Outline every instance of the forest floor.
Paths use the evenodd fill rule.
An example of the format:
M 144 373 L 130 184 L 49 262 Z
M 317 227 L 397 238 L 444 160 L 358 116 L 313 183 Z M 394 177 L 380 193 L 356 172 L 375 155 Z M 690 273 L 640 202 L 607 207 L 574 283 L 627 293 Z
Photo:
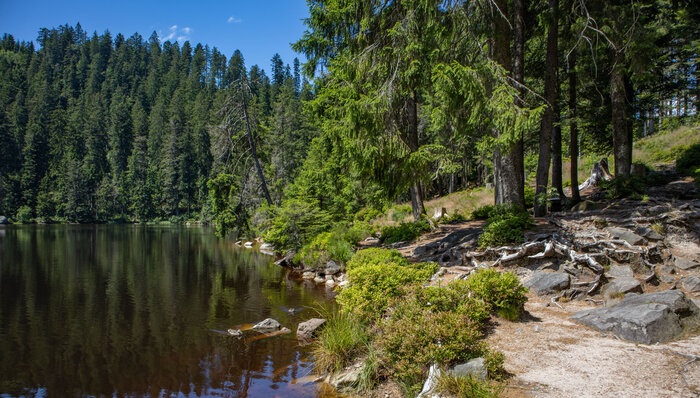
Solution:
M 601 287 L 607 279 L 603 276 L 603 282 L 589 295 L 578 296 L 579 300 L 560 300 L 555 304 L 551 297 L 529 293 L 524 315 L 518 322 L 494 319 L 487 337 L 489 345 L 505 353 L 505 370 L 511 375 L 506 379 L 504 397 L 627 397 L 650 396 L 700 397 L 700 361 L 689 362 L 685 355 L 700 356 L 700 336 L 687 336 L 668 343 L 648 345 L 624 341 L 609 333 L 603 333 L 571 321 L 569 317 L 578 311 L 595 308 L 614 300 L 601 294 Z M 576 245 L 585 240 L 601 241 L 606 239 L 616 244 L 600 250 L 599 256 L 613 256 L 638 250 L 643 258 L 658 248 L 662 251 L 658 266 L 651 269 L 633 266 L 635 278 L 642 282 L 644 293 L 673 289 L 683 290 L 681 281 L 689 276 L 700 276 L 700 268 L 685 270 L 673 267 L 674 259 L 680 257 L 700 263 L 700 204 L 691 179 L 684 179 L 649 191 L 645 200 L 598 201 L 578 209 L 535 220 L 536 226 L 526 234 L 526 243 L 541 239 L 546 235 L 567 237 Z M 435 285 L 443 285 L 456 278 L 464 278 L 485 258 L 487 265 L 515 273 L 525 282 L 536 269 L 543 269 L 542 263 L 528 264 L 527 256 L 513 262 L 501 262 L 495 257 L 471 257 L 485 221 L 471 221 L 450 225 L 440 225 L 437 231 L 425 235 L 413 243 L 395 247 L 406 257 L 414 261 L 438 260 L 443 268 L 440 277 L 431 281 Z M 638 246 L 621 246 L 621 240 L 610 239 L 610 228 L 649 228 L 663 226 L 663 239 L 646 241 Z M 631 265 L 622 260 L 605 262 L 605 275 L 612 265 Z M 700 306 L 700 293 L 686 291 L 686 295 Z M 511 248 L 497 255 L 511 254 L 517 249 Z

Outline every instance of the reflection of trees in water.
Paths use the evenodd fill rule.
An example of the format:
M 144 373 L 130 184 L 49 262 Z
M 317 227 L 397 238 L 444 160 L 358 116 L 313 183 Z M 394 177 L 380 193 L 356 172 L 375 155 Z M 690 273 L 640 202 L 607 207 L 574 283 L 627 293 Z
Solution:
M 316 306 L 321 294 L 287 280 L 282 269 L 271 264 L 270 258 L 251 251 L 232 249 L 230 243 L 215 238 L 204 229 L 166 228 L 131 226 L 49 226 L 10 228 L 0 242 L 0 392 L 20 393 L 23 388 L 43 386 L 53 395 L 133 393 L 159 395 L 161 390 L 203 393 L 214 393 L 220 388 L 242 392 L 288 381 L 305 375 L 307 371 L 299 366 L 301 354 L 292 336 L 283 336 L 247 343 L 214 333 L 209 329 L 224 329 L 237 324 L 275 317 L 292 329 L 302 318 L 285 312 L 282 307 Z

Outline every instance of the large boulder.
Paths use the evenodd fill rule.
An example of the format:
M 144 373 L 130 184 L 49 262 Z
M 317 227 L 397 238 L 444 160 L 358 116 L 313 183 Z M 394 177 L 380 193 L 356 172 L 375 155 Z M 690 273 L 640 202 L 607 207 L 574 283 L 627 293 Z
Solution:
M 472 359 L 465 363 L 459 364 L 449 369 L 449 373 L 450 373 L 456 376 L 472 377 L 483 380 L 487 380 L 488 376 L 488 371 L 486 366 L 486 362 L 484 358 L 479 357 L 479 358 Z
M 253 330 L 263 333 L 278 331 L 281 329 L 280 323 L 274 319 L 268 318 L 253 326 Z
M 321 330 L 322 326 L 326 323 L 326 320 L 321 318 L 313 318 L 305 322 L 298 324 L 297 337 L 301 339 L 309 339 L 313 338 L 316 333 Z
M 669 290 L 661 292 L 637 295 L 629 294 L 621 301 L 613 306 L 581 311 L 574 314 L 570 318 L 575 321 L 600 331 L 611 332 L 623 339 L 644 344 L 650 344 L 669 341 L 677 337 L 687 328 L 693 328 L 700 324 L 700 309 L 679 290 Z
M 341 271 L 341 267 L 334 261 L 333 260 L 329 260 L 326 265 L 324 270 L 324 274 L 327 275 L 334 275 Z
M 565 273 L 537 271 L 533 273 L 532 277 L 523 285 L 540 295 L 552 294 L 565 289 L 569 287 L 570 283 L 570 275 Z

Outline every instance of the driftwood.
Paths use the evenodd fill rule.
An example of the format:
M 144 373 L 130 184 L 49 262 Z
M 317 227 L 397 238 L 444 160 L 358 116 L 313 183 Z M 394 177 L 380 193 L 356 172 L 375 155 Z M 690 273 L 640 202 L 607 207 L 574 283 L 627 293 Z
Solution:
M 591 172 L 591 176 L 582 183 L 579 187 L 580 191 L 588 188 L 596 186 L 602 181 L 607 181 L 613 178 L 608 168 L 608 163 L 606 157 L 595 163 L 593 167 Z

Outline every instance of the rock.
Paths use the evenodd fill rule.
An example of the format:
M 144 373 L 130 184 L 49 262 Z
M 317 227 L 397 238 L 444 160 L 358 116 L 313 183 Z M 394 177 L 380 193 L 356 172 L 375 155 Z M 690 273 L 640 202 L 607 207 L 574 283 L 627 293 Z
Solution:
M 340 288 L 344 288 L 349 285 L 349 281 L 345 280 L 338 283 L 338 285 Z
M 415 258 L 431 255 L 433 255 L 439 250 L 440 242 L 432 242 L 427 244 L 415 247 L 413 251 L 411 256 Z
M 606 273 L 607 277 L 620 278 L 633 278 L 634 274 L 632 270 L 629 266 L 617 266 L 615 265 L 610 267 L 610 268 Z
M 691 276 L 686 278 L 681 281 L 681 286 L 686 290 L 693 293 L 698 292 L 700 292 L 700 278 L 699 278 L 695 276 Z
M 7 217 L 5 216 L 0 216 L 0 225 L 4 225 L 9 224 L 9 221 Z
M 616 228 L 608 228 L 608 230 L 615 238 L 623 240 L 627 242 L 632 245 L 639 245 L 644 243 L 644 238 L 640 236 L 629 230 L 621 228 Z
M 253 242 L 247 241 L 249 242 L 245 242 L 243 246 L 246 248 L 252 248 L 253 246 Z
M 314 282 L 319 284 L 324 283 L 325 283 L 326 279 L 323 277 L 317 275 L 317 276 L 314 277 Z
M 325 284 L 326 286 L 326 288 L 330 288 L 331 289 L 335 287 L 336 286 L 336 282 L 335 281 L 331 279 L 332 280 L 326 280 Z
M 676 280 L 676 278 L 670 275 L 663 274 L 659 274 L 661 275 L 658 275 L 658 278 L 662 283 L 666 283 L 670 284 L 675 282 Z
M 279 266 L 292 268 L 296 265 L 294 263 L 294 258 L 296 253 L 292 251 L 288 251 L 283 258 L 275 262 L 275 264 Z
M 569 318 L 575 321 L 604 332 L 611 332 L 623 339 L 639 343 L 650 344 L 669 341 L 682 333 L 685 328 L 693 328 L 700 324 L 700 309 L 679 290 L 669 290 L 661 292 L 636 295 L 637 294 L 628 295 L 616 305 L 577 312 Z
M 617 278 L 605 286 L 604 290 L 604 294 L 606 298 L 610 298 L 616 296 L 625 294 L 631 292 L 643 293 L 642 287 L 640 282 L 635 279 L 631 277 L 620 277 L 622 278 Z
M 379 242 L 379 239 L 371 236 L 365 239 L 364 238 L 364 242 L 371 244 L 374 244 Z
M 641 227 L 640 227 L 636 229 L 636 233 L 648 239 L 653 240 L 662 240 L 663 238 L 664 237 L 651 228 Z
M 524 285 L 540 295 L 550 294 L 555 293 L 561 290 L 568 288 L 570 284 L 570 277 L 568 274 L 556 272 L 549 272 L 537 271 L 539 272 L 534 272 L 532 276 Z
M 674 265 L 675 267 L 685 271 L 696 268 L 700 266 L 700 264 L 692 260 L 687 259 L 682 257 L 674 256 Z
M 337 389 L 341 389 L 344 387 L 350 387 L 356 383 L 360 375 L 363 364 L 362 361 L 354 364 L 340 372 L 328 375 L 325 381 Z
M 234 337 L 239 337 L 243 336 L 243 332 L 239 329 L 234 329 L 230 328 L 226 330 L 228 334 Z
M 318 318 L 313 318 L 309 320 L 299 324 L 297 332 L 297 337 L 301 339 L 309 339 L 313 338 L 316 333 L 320 331 L 326 322 L 326 319 Z
M 580 202 L 573 206 L 571 210 L 575 212 L 584 212 L 599 209 L 602 207 L 600 203 L 595 202 L 588 200 L 583 200 L 585 201 Z
M 465 363 L 457 365 L 449 369 L 449 373 L 450 373 L 456 376 L 469 376 L 477 378 L 483 380 L 487 380 L 488 376 L 488 372 L 486 367 L 486 363 L 484 358 L 479 357 L 479 358 L 472 359 Z
M 329 260 L 326 265 L 324 271 L 325 275 L 332 275 L 336 274 L 341 271 L 341 267 L 334 261 L 333 260 Z
M 276 331 L 280 330 L 281 326 L 279 322 L 272 318 L 268 318 L 253 326 L 252 329 L 261 332 L 269 332 Z
M 429 370 L 428 376 L 425 382 L 421 391 L 416 398 L 433 398 L 437 397 L 433 393 L 437 385 L 441 372 L 436 364 L 432 364 Z
M 310 271 L 307 271 L 302 274 L 302 278 L 306 280 L 314 279 L 315 277 L 315 273 Z
M 672 274 L 676 273 L 676 271 L 674 267 L 672 265 L 668 264 L 663 264 L 657 267 L 657 271 L 668 274 Z
M 261 253 L 270 255 L 274 255 L 274 248 L 271 244 L 267 243 L 262 243 L 259 249 Z

